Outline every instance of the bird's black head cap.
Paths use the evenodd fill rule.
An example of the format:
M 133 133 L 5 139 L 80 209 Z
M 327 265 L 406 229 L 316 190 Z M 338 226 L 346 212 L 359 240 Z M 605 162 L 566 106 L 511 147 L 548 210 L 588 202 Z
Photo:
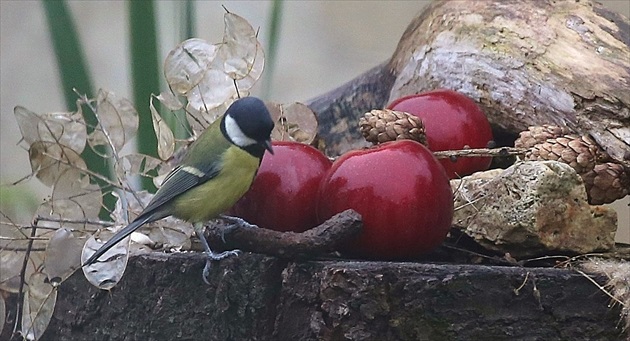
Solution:
M 224 132 L 231 141 L 256 156 L 263 156 L 265 148 L 273 153 L 271 148 L 270 137 L 271 132 L 274 126 L 274 123 L 268 110 L 263 101 L 255 97 L 245 97 L 235 101 L 228 109 L 225 116 L 231 117 L 241 131 L 236 133 L 230 133 L 230 128 L 222 127 Z M 255 141 L 255 144 L 241 143 L 243 139 L 238 136 L 241 132 L 245 137 Z

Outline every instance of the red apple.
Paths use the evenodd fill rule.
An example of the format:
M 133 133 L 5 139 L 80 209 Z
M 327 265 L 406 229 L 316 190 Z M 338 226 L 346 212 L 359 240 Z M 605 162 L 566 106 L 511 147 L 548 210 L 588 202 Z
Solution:
M 460 93 L 451 90 L 441 89 L 400 98 L 392 102 L 388 107 L 389 109 L 407 112 L 421 118 L 425 126 L 428 146 L 433 151 L 456 150 L 467 148 L 486 148 L 493 139 L 491 127 L 485 115 L 472 99 Z M 491 157 L 460 157 L 454 162 L 449 159 L 440 159 L 450 178 L 455 178 L 471 174 L 477 171 L 486 170 L 491 162 Z
M 450 229 L 453 215 L 453 198 L 448 178 L 443 168 L 428 149 L 415 141 L 403 140 L 381 144 L 370 149 L 351 151 L 341 156 L 333 165 L 322 180 L 319 193 L 318 212 L 321 221 L 350 208 L 361 214 L 364 226 L 362 231 L 356 239 L 343 246 L 341 251 L 353 256 L 374 259 L 409 259 L 428 252 L 442 243 Z
M 287 231 L 302 232 L 317 225 L 316 202 L 319 184 L 321 179 L 333 163 L 318 150 L 306 144 L 294 142 L 281 142 L 273 141 L 274 155 L 265 154 L 262 161 L 257 175 L 250 189 L 231 210 L 230 214 L 240 217 L 251 223 L 261 227 L 281 231 Z

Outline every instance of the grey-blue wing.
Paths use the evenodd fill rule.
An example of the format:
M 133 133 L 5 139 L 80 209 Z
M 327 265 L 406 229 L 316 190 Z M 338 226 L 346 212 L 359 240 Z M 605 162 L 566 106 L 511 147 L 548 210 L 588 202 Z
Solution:
M 151 201 L 143 211 L 141 216 L 169 208 L 166 204 L 178 196 L 195 187 L 215 177 L 220 172 L 220 167 L 216 161 L 204 169 L 194 168 L 190 166 L 179 166 L 169 173 L 160 189 L 156 193 Z M 169 216 L 173 212 L 168 212 Z

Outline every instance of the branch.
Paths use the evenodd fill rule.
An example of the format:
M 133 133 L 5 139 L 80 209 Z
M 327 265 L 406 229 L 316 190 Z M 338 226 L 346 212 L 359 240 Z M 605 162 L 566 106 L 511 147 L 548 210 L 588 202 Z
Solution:
M 240 225 L 227 226 L 223 223 L 213 224 L 206 229 L 206 235 L 211 245 L 221 246 L 225 249 L 233 249 L 276 256 L 286 258 L 293 258 L 297 256 L 311 255 L 317 255 L 334 251 L 338 245 L 357 235 L 362 230 L 362 223 L 360 215 L 352 210 L 347 210 L 334 216 L 320 225 L 301 233 L 287 232 L 280 232 L 262 228 L 256 228 Z M 223 235 L 226 241 L 223 243 Z
M 439 159 L 442 158 L 465 157 L 492 156 L 490 157 L 504 157 L 512 155 L 524 155 L 527 149 L 508 147 L 499 147 L 490 149 L 487 148 L 473 149 L 451 150 L 447 151 L 439 151 L 433 152 L 434 156 Z

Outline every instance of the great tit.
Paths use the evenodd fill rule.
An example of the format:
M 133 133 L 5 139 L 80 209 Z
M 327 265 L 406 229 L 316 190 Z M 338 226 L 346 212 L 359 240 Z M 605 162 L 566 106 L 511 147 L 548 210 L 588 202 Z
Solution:
M 273 154 L 270 136 L 274 123 L 265 105 L 260 99 L 253 97 L 246 97 L 237 100 L 227 109 L 226 113 L 209 126 L 189 148 L 181 163 L 167 175 L 161 187 L 144 210 L 127 226 L 118 232 L 102 246 L 85 262 L 84 266 L 92 264 L 109 249 L 143 225 L 169 216 L 173 216 L 192 223 L 207 252 L 209 259 L 220 259 L 235 253 L 230 251 L 216 254 L 211 251 L 203 234 L 203 223 L 219 216 L 237 202 L 250 187 L 266 150 Z M 204 271 L 204 280 L 208 266 L 208 262 Z

